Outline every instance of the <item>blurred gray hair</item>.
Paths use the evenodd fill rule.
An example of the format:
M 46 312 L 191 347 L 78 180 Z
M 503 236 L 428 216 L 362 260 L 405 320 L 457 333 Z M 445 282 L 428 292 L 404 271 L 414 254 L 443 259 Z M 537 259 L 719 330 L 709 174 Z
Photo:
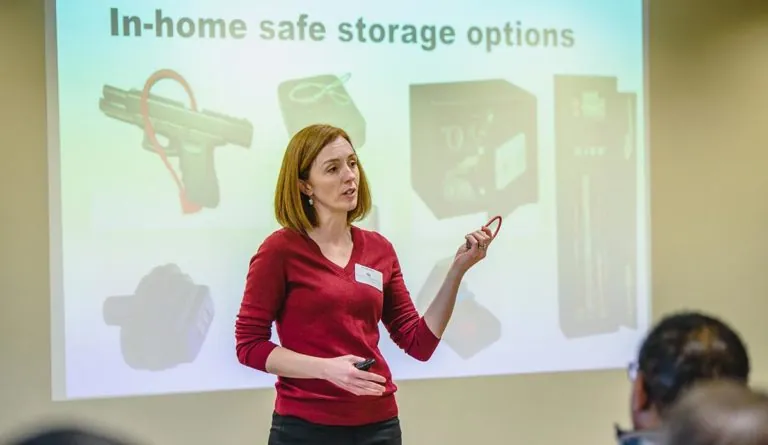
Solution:
M 753 390 L 740 383 L 723 380 L 700 383 L 684 394 L 682 398 L 673 406 L 665 423 L 664 445 L 768 445 L 768 394 Z

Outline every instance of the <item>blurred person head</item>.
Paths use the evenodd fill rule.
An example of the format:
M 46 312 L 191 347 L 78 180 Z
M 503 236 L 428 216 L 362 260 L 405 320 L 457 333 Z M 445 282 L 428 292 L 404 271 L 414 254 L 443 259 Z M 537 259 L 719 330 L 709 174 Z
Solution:
M 720 379 L 697 385 L 681 397 L 669 412 L 664 425 L 664 445 L 768 445 L 768 395 L 762 392 L 754 391 L 742 384 Z
M 630 365 L 630 378 L 632 382 L 631 399 L 631 415 L 635 430 L 659 429 L 667 411 L 687 389 L 700 382 L 723 379 L 746 385 L 750 371 L 750 362 L 745 345 L 737 333 L 724 322 L 717 318 L 697 312 L 682 312 L 667 316 L 654 326 L 643 342 L 636 362 Z
M 29 434 L 23 437 L 9 443 L 8 445 L 131 445 L 130 443 L 89 430 L 73 427 L 65 427 L 61 428 L 51 428 Z

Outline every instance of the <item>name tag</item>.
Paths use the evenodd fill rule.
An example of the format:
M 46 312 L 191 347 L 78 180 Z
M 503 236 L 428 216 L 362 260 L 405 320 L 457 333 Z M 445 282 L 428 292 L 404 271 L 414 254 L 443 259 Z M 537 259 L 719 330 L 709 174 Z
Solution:
M 355 278 L 357 282 L 369 285 L 380 291 L 383 291 L 383 276 L 381 272 L 376 270 L 356 263 L 355 266 Z

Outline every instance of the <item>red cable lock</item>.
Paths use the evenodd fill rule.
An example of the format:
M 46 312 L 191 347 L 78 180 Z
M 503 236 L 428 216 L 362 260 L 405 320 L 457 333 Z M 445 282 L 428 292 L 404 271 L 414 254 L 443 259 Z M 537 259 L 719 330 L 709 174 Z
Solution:
M 498 221 L 498 224 L 495 230 L 492 235 L 492 239 L 491 240 L 495 239 L 501 227 L 502 223 L 502 218 L 499 214 L 490 219 L 483 227 L 487 228 L 491 226 L 494 222 Z M 471 244 L 469 240 L 467 240 L 466 245 L 467 250 L 471 249 Z
M 197 112 L 197 106 L 195 98 L 190 86 L 186 80 L 178 73 L 169 69 L 161 69 L 152 74 L 146 82 L 143 90 L 140 102 L 145 134 L 149 140 L 155 152 L 158 154 L 171 175 L 179 190 L 179 197 L 183 214 L 197 213 L 203 207 L 188 200 L 185 188 L 178 175 L 169 162 L 166 152 L 166 147 L 163 147 L 158 141 L 154 127 L 149 116 L 149 95 L 153 86 L 161 80 L 166 79 L 174 80 L 181 84 L 188 95 L 190 100 L 190 110 Z

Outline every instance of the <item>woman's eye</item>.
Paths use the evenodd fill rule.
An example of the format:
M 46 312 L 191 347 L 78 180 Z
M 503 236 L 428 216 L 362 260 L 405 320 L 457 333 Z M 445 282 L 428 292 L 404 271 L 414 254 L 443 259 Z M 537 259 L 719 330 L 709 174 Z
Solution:
M 329 171 L 327 172 L 332 173 L 336 171 L 336 167 L 332 167 L 327 170 Z

